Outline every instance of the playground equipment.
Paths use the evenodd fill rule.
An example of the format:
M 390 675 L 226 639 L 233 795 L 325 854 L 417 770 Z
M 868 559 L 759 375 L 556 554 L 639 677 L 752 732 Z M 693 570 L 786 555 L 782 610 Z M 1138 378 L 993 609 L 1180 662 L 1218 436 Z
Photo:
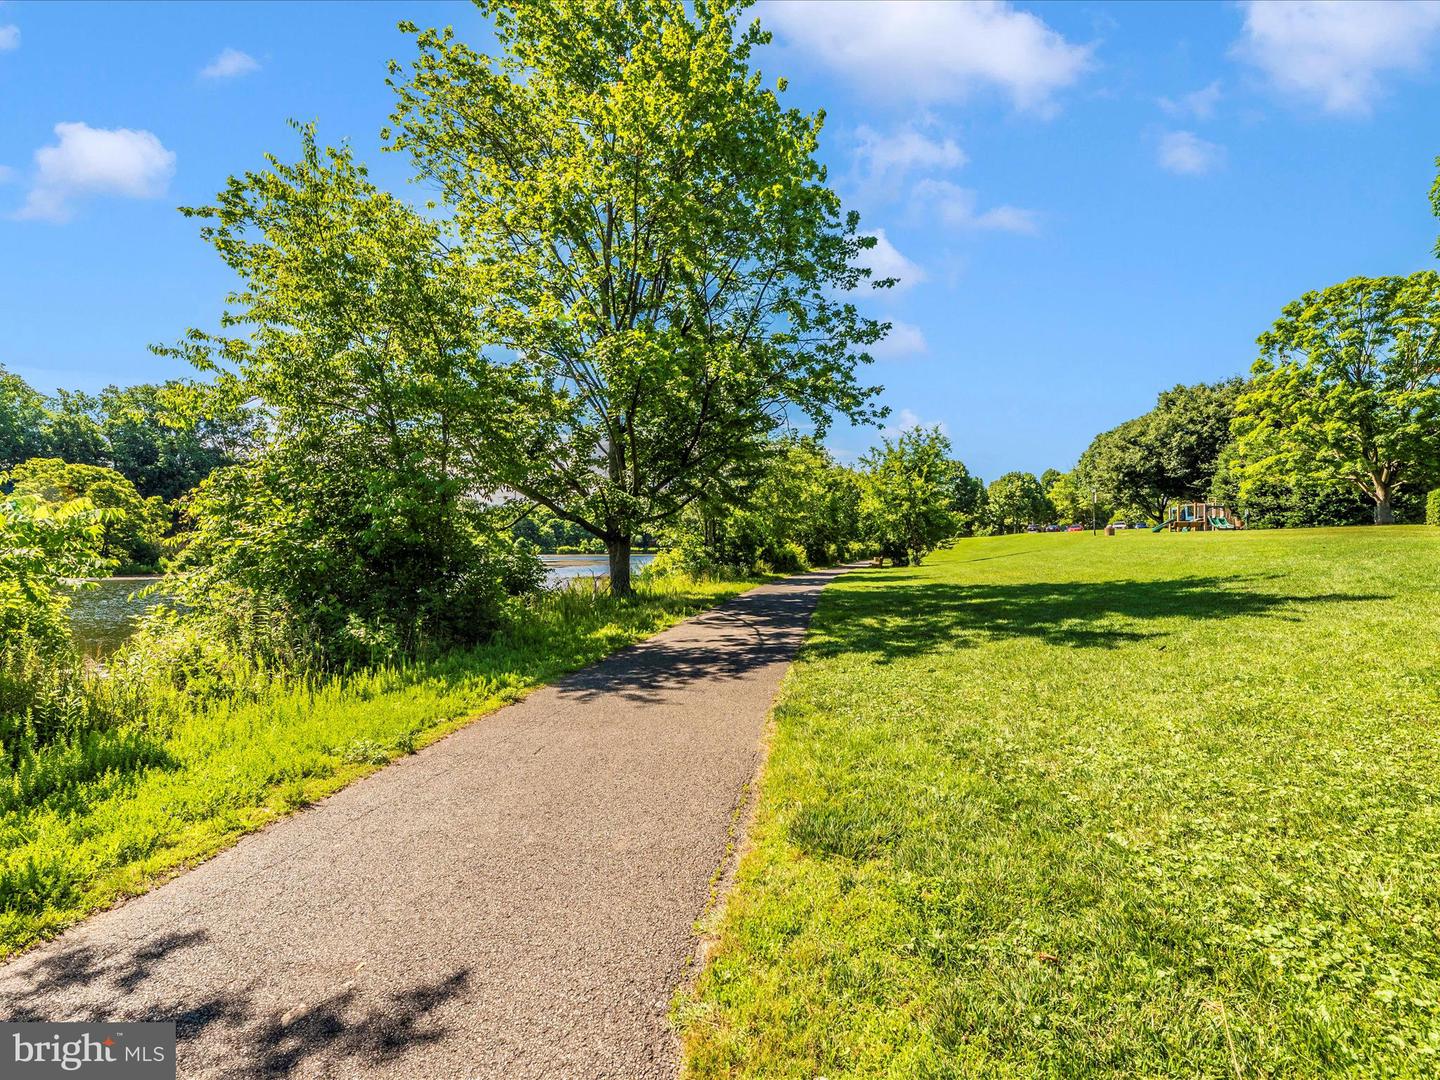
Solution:
M 1164 530 L 1178 532 L 1219 530 L 1224 531 L 1245 529 L 1245 521 L 1222 504 L 1206 502 L 1183 502 L 1172 505 L 1168 510 L 1166 519 L 1152 530 L 1158 532 Z

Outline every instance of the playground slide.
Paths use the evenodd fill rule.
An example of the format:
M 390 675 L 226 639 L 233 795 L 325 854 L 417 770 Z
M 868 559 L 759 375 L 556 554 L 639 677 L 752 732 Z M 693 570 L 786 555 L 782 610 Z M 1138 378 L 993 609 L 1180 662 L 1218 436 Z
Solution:
M 1158 533 L 1165 530 L 1166 525 L 1162 523 L 1158 524 L 1151 529 L 1152 533 Z
M 1232 530 L 1236 527 L 1226 519 L 1212 516 L 1209 519 L 1210 524 L 1213 528 L 1223 530 Z

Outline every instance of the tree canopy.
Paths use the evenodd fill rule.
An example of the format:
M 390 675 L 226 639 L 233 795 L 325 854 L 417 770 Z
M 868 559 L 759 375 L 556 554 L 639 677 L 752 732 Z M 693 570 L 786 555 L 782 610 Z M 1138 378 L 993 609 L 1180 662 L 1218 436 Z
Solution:
M 1305 295 L 1286 306 L 1273 328 L 1258 339 L 1261 353 L 1252 380 L 1236 407 L 1235 431 L 1252 477 L 1276 472 L 1350 484 L 1373 501 L 1376 524 L 1394 521 L 1392 498 L 1403 485 L 1431 483 L 1440 473 L 1440 273 L 1424 271 L 1405 277 L 1357 278 Z
M 114 470 L 100 466 L 68 463 L 58 458 L 37 458 L 25 461 L 0 477 L 15 495 L 36 497 L 52 506 L 59 507 L 82 500 L 103 514 L 98 516 L 97 551 L 100 558 L 126 572 L 153 572 L 157 570 L 161 554 L 161 540 L 169 525 L 169 517 L 159 497 L 143 498 L 129 479 Z
M 821 435 L 835 412 L 861 423 L 878 415 L 854 371 L 887 327 L 861 315 L 845 297 L 868 278 L 858 259 L 875 238 L 859 236 L 857 215 L 845 215 L 815 155 L 822 117 L 786 108 L 750 64 L 751 50 L 769 39 L 757 24 L 739 26 L 741 4 L 727 0 L 689 5 L 679 0 L 523 0 L 505 4 L 481 0 L 501 46 L 495 56 L 477 53 L 446 30 L 417 30 L 418 56 L 409 67 L 391 64 L 397 103 L 388 145 L 411 156 L 421 178 L 438 188 L 486 339 L 510 352 L 516 377 L 503 438 L 483 443 L 487 479 L 498 493 L 517 493 L 602 538 L 610 551 L 613 589 L 628 590 L 630 540 L 639 530 L 665 522 L 702 496 L 739 492 L 762 470 L 768 440 L 796 414 Z
M 1107 501 L 1117 506 L 1135 506 L 1156 522 L 1164 518 L 1168 505 L 1176 499 L 1203 499 L 1210 490 L 1221 452 L 1230 439 L 1230 424 L 1241 382 L 1236 378 L 1222 383 L 1175 387 L 1159 394 L 1155 408 L 1096 437 L 1081 458 L 1077 470 L 1081 488 L 1093 487 Z
M 991 524 L 998 532 L 1007 533 L 1033 523 L 1047 523 L 1053 519 L 1055 512 L 1037 478 L 1030 472 L 1011 471 L 991 482 L 987 491 L 987 506 Z
M 887 438 L 862 458 L 860 520 L 862 535 L 885 557 L 898 565 L 917 564 L 942 541 L 955 534 L 956 524 L 954 510 L 957 494 L 958 464 L 950 459 L 951 443 L 939 428 L 913 428 L 903 432 L 893 441 Z

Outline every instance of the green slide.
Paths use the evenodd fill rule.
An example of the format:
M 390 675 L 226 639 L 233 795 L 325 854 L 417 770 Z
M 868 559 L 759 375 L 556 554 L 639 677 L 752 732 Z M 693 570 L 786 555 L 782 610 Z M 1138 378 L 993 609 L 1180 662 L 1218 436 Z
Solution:
M 1159 533 L 1165 529 L 1165 523 L 1160 523 L 1155 526 L 1151 529 L 1152 533 Z
M 1213 528 L 1223 530 L 1233 530 L 1235 527 L 1226 519 L 1220 517 L 1210 516 L 1209 521 Z

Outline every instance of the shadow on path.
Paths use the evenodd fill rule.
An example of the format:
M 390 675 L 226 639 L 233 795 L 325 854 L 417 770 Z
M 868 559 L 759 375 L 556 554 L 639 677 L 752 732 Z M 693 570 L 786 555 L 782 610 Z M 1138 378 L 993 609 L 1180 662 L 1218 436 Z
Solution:
M 391 989 L 383 1001 L 362 1003 L 354 987 L 342 985 L 329 995 L 289 1010 L 257 1009 L 244 989 L 186 997 L 182 988 L 167 986 L 158 970 L 174 954 L 209 945 L 211 935 L 204 930 L 159 935 L 128 951 L 103 952 L 85 943 L 46 954 L 30 975 L 30 987 L 5 1004 L 1 1018 L 10 1022 L 71 1020 L 84 1022 L 145 1021 L 175 1022 L 183 1076 L 187 1043 L 202 1037 L 220 1039 L 232 1048 L 233 1066 L 221 1074 L 226 1080 L 310 1074 L 312 1060 L 384 1062 L 447 1037 L 452 1028 L 432 1015 L 450 1000 L 462 996 L 470 983 L 469 969 L 460 968 L 445 976 Z M 81 987 L 93 1003 L 63 1017 L 53 1016 L 53 993 Z
M 694 618 L 663 637 L 639 643 L 560 681 L 555 687 L 563 698 L 582 702 L 615 696 L 635 704 L 662 701 L 668 692 L 692 687 L 698 682 L 722 683 L 742 677 L 768 665 L 789 663 L 803 638 L 815 597 L 808 590 L 824 585 L 836 575 L 833 571 L 797 575 L 786 579 L 782 588 L 760 594 L 747 594 Z

